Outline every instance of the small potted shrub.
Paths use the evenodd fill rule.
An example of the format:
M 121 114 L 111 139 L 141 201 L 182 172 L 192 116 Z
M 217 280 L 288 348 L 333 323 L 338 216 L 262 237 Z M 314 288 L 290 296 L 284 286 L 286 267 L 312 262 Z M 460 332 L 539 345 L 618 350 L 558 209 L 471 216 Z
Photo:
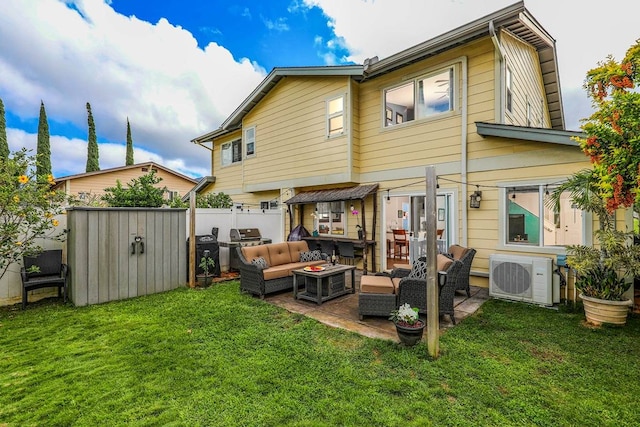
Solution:
M 423 332 L 426 325 L 425 321 L 419 318 L 419 310 L 416 306 L 412 308 L 408 303 L 405 303 L 396 310 L 392 311 L 389 320 L 392 320 L 395 324 L 397 333 L 399 338 L 402 343 L 408 346 L 412 346 L 418 343 L 422 338 Z
M 212 281 L 213 273 L 212 269 L 215 267 L 215 263 L 214 259 L 210 257 L 210 253 L 207 249 L 203 253 L 203 257 L 201 258 L 199 266 L 203 271 L 203 274 L 197 274 L 198 282 L 204 286 L 210 285 Z

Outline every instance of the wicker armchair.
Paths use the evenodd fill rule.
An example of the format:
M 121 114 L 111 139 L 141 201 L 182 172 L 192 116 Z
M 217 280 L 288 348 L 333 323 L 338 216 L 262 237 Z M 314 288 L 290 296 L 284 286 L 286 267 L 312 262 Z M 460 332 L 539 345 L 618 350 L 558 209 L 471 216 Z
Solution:
M 470 297 L 470 286 L 469 279 L 472 261 L 476 253 L 476 250 L 472 248 L 467 248 L 457 245 L 452 245 L 449 249 L 449 255 L 454 259 L 462 262 L 462 269 L 457 280 L 456 289 L 454 290 L 461 290 L 466 292 L 468 297 Z
M 438 281 L 445 283 L 439 286 L 439 311 L 440 315 L 448 315 L 455 326 L 454 307 L 454 301 L 455 289 L 462 267 L 462 263 L 457 260 L 451 260 L 444 263 L 444 270 L 438 271 Z M 425 314 L 427 310 L 426 283 L 426 279 L 405 277 L 400 281 L 398 289 L 398 306 L 407 303 L 414 307 L 418 307 L 420 314 Z M 441 258 L 444 255 L 439 255 L 439 262 L 442 263 Z

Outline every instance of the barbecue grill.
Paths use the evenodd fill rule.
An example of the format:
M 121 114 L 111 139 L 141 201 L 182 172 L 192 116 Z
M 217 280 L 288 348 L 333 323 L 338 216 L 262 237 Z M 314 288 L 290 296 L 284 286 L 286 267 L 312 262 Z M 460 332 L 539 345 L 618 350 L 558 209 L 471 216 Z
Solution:
M 230 242 L 219 242 L 219 246 L 229 248 L 229 266 L 230 270 L 238 271 L 240 264 L 236 249 L 238 247 L 253 246 L 270 243 L 273 241 L 267 238 L 263 238 L 258 228 L 232 228 L 230 231 Z

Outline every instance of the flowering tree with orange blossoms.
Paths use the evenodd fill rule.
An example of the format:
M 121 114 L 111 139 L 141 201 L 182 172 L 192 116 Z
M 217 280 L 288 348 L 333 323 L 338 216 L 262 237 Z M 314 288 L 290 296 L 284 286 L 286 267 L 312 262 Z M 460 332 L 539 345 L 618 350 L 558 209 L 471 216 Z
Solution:
M 579 141 L 584 152 L 590 157 L 599 195 L 610 213 L 619 208 L 629 207 L 640 203 L 640 93 L 637 89 L 640 85 L 640 39 L 628 49 L 623 61 L 617 62 L 610 56 L 596 67 L 588 72 L 584 86 L 596 110 L 589 118 L 585 119 L 581 127 L 587 136 Z
M 58 225 L 56 216 L 62 213 L 62 204 L 65 198 L 64 192 L 51 192 L 51 186 L 54 182 L 54 178 L 50 175 L 38 177 L 35 175 L 36 167 L 35 157 L 27 156 L 27 152 L 24 148 L 6 159 L 0 158 L 0 279 L 4 276 L 10 265 L 21 262 L 23 256 L 33 255 L 41 252 L 42 248 L 39 244 L 44 237 L 59 240 L 64 239 L 64 233 L 55 230 Z

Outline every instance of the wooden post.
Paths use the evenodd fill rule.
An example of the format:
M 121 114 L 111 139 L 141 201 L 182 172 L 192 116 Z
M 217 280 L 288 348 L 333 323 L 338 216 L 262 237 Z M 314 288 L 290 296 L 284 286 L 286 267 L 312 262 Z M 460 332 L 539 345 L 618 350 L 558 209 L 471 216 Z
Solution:
M 195 275 L 196 265 L 196 246 L 195 237 L 196 205 L 196 196 L 195 191 L 190 191 L 190 211 L 189 244 L 189 279 L 188 286 L 192 288 L 196 287 L 196 279 Z
M 426 195 L 425 204 L 426 226 L 426 246 L 427 268 L 427 342 L 429 355 L 433 358 L 439 357 L 439 292 L 437 280 L 438 273 L 437 268 L 437 241 L 436 230 L 437 226 L 436 191 L 436 183 L 437 179 L 435 166 L 431 165 L 426 167 Z

